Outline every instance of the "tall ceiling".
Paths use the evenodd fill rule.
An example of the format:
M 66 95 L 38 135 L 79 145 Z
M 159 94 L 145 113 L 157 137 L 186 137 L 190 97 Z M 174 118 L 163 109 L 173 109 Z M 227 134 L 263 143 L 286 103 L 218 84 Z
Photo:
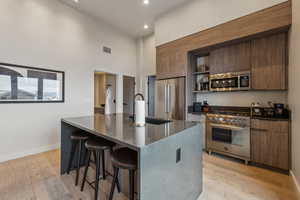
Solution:
M 77 9 L 95 17 L 111 25 L 136 38 L 144 36 L 149 34 L 154 31 L 154 23 L 156 18 L 172 9 L 176 8 L 186 2 L 190 1 L 192 0 L 149 0 L 149 5 L 144 5 L 142 0 L 81 0 L 77 3 L 73 0 L 60 0 L 65 3 Z M 150 25 L 146 31 L 144 28 L 144 24 Z

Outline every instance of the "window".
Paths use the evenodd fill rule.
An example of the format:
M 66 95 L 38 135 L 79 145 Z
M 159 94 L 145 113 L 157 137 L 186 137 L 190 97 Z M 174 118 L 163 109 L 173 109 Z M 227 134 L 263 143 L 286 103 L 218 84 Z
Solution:
M 11 99 L 11 77 L 7 75 L 0 75 L 0 99 L 2 100 Z
M 4 63 L 0 63 L 0 103 L 47 103 L 64 102 L 64 78 L 65 73 L 62 71 L 51 70 L 17 65 Z
M 61 86 L 61 81 L 57 80 L 53 80 L 45 79 L 43 81 L 43 100 L 57 100 L 61 99 L 61 93 L 62 91 L 60 90 Z
M 38 79 L 34 78 L 20 77 L 18 77 L 17 82 L 18 88 L 17 93 L 18 99 L 26 100 L 35 100 L 37 99 L 38 89 Z

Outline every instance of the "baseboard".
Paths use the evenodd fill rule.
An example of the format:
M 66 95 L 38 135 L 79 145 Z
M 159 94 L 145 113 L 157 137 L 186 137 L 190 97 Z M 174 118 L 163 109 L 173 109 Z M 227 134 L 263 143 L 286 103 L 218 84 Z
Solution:
M 204 200 L 203 190 L 202 192 L 198 198 L 197 200 Z
M 52 150 L 59 148 L 60 145 L 58 144 L 51 144 L 53 145 L 49 145 L 36 148 L 32 149 L 28 151 L 25 151 L 17 153 L 6 155 L 0 155 L 0 163 L 3 162 L 16 159 L 19 158 L 40 153 Z
M 294 174 L 293 171 L 290 171 L 290 173 L 292 177 L 298 191 L 300 194 L 300 187 L 299 183 Z

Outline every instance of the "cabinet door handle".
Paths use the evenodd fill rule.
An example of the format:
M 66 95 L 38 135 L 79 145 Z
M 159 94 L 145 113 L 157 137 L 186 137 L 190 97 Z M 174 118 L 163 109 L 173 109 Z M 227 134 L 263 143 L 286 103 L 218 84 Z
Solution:
M 253 131 L 257 131 L 264 132 L 268 132 L 268 130 L 266 129 L 252 128 L 250 129 Z
M 169 86 L 165 85 L 164 88 L 165 86 L 164 90 L 165 89 L 164 93 L 165 99 L 164 98 L 165 102 L 165 113 L 168 113 L 168 93 L 167 89 L 168 91 L 167 87 Z

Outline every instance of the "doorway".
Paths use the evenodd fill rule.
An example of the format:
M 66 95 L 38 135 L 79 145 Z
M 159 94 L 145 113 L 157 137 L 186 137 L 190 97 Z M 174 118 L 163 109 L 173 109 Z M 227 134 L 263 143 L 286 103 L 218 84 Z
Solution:
M 156 80 L 156 76 L 148 76 L 148 103 L 147 101 L 148 107 L 148 116 L 155 117 L 155 88 Z
M 105 107 L 107 107 L 107 114 L 111 114 L 116 113 L 116 75 L 104 72 L 95 72 L 94 75 L 94 113 L 97 114 L 105 114 Z
M 125 76 L 123 76 L 123 113 L 129 114 L 133 114 L 133 113 L 134 107 L 133 109 L 134 104 L 135 86 L 135 77 Z

